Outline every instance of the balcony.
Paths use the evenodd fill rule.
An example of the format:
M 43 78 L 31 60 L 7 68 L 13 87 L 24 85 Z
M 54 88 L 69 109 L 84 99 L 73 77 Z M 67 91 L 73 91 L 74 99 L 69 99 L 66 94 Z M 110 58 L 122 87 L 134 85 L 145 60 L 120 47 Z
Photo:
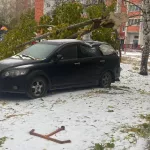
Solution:
M 138 26 L 131 26 L 127 27 L 127 32 L 131 32 L 138 33 L 140 29 L 140 26 L 136 25 Z

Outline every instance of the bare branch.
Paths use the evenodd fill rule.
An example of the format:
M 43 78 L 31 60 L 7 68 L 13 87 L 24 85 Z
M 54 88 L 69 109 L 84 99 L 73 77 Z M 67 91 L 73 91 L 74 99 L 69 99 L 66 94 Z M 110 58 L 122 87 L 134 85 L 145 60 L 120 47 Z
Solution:
M 126 0 L 124 0 L 124 1 L 129 3 L 137 7 L 143 12 L 143 9 L 138 5 L 137 5 L 134 3 L 130 1 Z

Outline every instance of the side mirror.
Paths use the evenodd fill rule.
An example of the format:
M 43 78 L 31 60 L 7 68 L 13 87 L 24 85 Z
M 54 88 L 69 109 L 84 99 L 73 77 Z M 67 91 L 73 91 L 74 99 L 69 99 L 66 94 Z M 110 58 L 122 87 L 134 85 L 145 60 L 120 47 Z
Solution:
M 53 61 L 56 63 L 64 57 L 60 54 L 57 54 L 53 57 Z
M 58 61 L 62 59 L 64 57 L 60 54 L 58 54 L 56 55 L 57 61 Z

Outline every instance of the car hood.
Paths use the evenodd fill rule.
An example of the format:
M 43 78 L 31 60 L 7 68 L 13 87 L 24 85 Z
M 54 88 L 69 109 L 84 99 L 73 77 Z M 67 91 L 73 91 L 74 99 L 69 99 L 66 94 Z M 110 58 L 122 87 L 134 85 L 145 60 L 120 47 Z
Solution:
M 15 67 L 28 64 L 35 63 L 36 61 L 37 60 L 23 59 L 9 58 L 7 59 L 3 59 L 5 60 L 0 61 L 0 71 L 8 68 Z

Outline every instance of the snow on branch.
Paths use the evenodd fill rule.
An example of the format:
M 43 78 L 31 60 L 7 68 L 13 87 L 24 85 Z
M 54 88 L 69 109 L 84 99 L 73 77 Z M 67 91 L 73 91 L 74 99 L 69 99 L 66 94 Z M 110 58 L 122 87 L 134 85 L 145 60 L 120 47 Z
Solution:
M 129 19 L 126 13 L 115 13 L 111 12 L 110 15 L 109 19 L 113 21 L 114 23 L 114 27 L 112 28 L 117 29 L 122 25 L 120 24 L 127 22 Z

